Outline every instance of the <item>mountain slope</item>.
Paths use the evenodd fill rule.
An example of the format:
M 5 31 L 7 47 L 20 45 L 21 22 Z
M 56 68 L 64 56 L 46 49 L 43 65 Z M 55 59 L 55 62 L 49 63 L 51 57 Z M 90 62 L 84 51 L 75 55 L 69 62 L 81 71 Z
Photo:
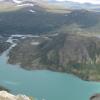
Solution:
M 30 1 L 26 1 L 22 2 L 21 3 L 20 6 L 17 6 L 20 4 L 11 1 L 11 4 L 18 7 L 22 6 L 21 7 L 20 9 L 4 12 L 0 12 L 0 34 L 4 37 L 6 36 L 8 39 L 11 35 L 18 34 L 23 35 L 27 35 L 31 34 L 31 37 L 26 37 L 22 38 L 14 37 L 18 40 L 13 42 L 17 43 L 16 44 L 16 46 L 11 49 L 8 56 L 9 56 L 8 63 L 13 64 L 18 64 L 23 68 L 31 70 L 32 69 L 46 69 L 50 70 L 63 72 L 72 73 L 85 80 L 100 80 L 99 74 L 100 75 L 99 69 L 100 61 L 100 38 L 99 40 L 100 34 L 100 14 L 99 12 L 84 10 L 85 9 L 78 10 L 74 9 L 70 9 L 65 12 L 65 8 L 60 7 L 60 13 L 58 13 L 58 6 L 54 7 L 52 11 L 48 11 L 48 8 L 51 9 L 51 4 L 46 6 L 45 0 L 43 4 L 42 5 L 40 1 L 36 2 L 34 2 L 35 6 L 29 6 L 24 5 L 24 8 L 21 4 L 24 4 L 31 3 Z M 5 40 L 4 42 L 0 44 L 4 46 Z M 36 37 L 32 36 L 36 34 Z M 1 48 L 0 49 L 3 52 Z M 56 9 L 57 11 L 54 10 Z
M 11 64 L 19 64 L 22 68 L 32 70 L 42 69 L 46 69 L 54 71 L 58 71 L 63 72 L 72 73 L 85 80 L 100 80 L 99 74 L 100 75 L 99 69 L 100 61 L 100 39 L 95 37 L 79 36 L 81 35 L 72 34 L 68 33 L 64 34 L 63 33 L 61 34 L 48 36 L 48 37 L 43 36 L 37 37 L 32 37 L 23 39 L 10 51 L 9 56 L 8 62 Z
M 47 34 L 54 31 L 54 34 L 58 29 L 61 30 L 62 30 L 66 32 L 73 29 L 66 30 L 68 29 L 67 28 L 70 24 L 70 26 L 74 24 L 78 25 L 78 27 L 84 31 L 90 31 L 90 33 L 92 33 L 96 30 L 91 30 L 94 28 L 99 32 L 100 18 L 100 13 L 96 12 L 89 11 L 83 10 L 73 10 L 69 13 L 57 13 L 47 12 L 45 9 L 38 6 L 33 6 L 35 7 L 26 7 L 22 9 L 16 11 L 8 12 L 4 12 L 0 13 L 0 34 L 40 34 L 44 33 L 43 34 L 47 33 Z M 66 29 L 63 29 L 64 26 Z M 73 28 L 74 30 L 74 27 Z

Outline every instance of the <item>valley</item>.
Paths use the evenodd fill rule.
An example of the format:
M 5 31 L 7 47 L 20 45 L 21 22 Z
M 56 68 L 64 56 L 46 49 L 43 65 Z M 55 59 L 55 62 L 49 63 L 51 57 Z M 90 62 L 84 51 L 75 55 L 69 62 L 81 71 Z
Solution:
M 54 35 L 48 36 L 50 35 L 28 37 L 24 38 L 23 37 L 18 41 L 16 46 L 12 48 L 10 52 L 9 53 L 9 57 L 8 62 L 11 64 L 17 64 L 21 66 L 23 68 L 29 70 L 43 70 L 43 69 L 55 71 L 60 72 L 65 72 L 74 74 L 81 78 L 85 80 L 95 81 L 99 81 L 99 71 L 100 60 L 99 56 L 100 52 L 99 53 L 100 49 L 99 42 L 100 44 L 100 39 L 96 37 L 89 37 L 76 35 L 70 34 L 56 34 L 58 35 Z
M 88 100 L 92 95 L 96 93 L 100 93 L 100 34 L 100 18 L 99 5 L 90 4 L 86 3 L 82 4 L 71 2 L 63 2 L 61 6 L 56 0 L 54 4 L 53 1 L 48 2 L 45 0 L 28 0 L 30 1 L 24 0 L 4 0 L 0 2 L 0 90 L 11 91 L 9 92 L 15 95 L 20 93 L 28 96 L 37 97 L 34 99 L 39 100 Z M 90 5 L 90 7 L 87 6 Z
M 19 10 L 6 13 L 0 13 L 1 16 L 0 31 L 2 37 L 6 37 L 12 39 L 16 44 L 10 51 L 8 55 L 9 59 L 8 58 L 8 63 L 13 64 L 17 64 L 21 66 L 23 68 L 29 70 L 50 70 L 58 72 L 62 72 L 71 73 L 75 75 L 76 75 L 82 79 L 92 81 L 100 81 L 99 72 L 100 56 L 99 58 L 100 52 L 99 53 L 100 48 L 99 43 L 100 43 L 99 36 L 100 28 L 99 30 L 100 22 L 100 14 L 99 12 L 95 12 L 84 10 L 72 10 L 72 12 L 64 14 L 53 13 L 45 11 L 44 8 L 42 8 L 38 6 L 33 6 L 35 7 L 30 7 L 21 9 Z M 30 9 L 34 9 L 35 12 L 29 12 Z M 6 41 L 10 46 L 12 42 L 8 40 L 8 42 Z M 5 46 L 7 44 L 1 43 Z

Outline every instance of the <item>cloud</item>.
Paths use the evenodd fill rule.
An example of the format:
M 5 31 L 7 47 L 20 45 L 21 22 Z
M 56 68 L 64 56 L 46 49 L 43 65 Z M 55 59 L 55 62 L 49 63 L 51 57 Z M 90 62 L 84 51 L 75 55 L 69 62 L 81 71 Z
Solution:
M 96 4 L 100 4 L 100 0 L 55 0 L 58 1 L 70 1 L 82 3 L 91 3 Z

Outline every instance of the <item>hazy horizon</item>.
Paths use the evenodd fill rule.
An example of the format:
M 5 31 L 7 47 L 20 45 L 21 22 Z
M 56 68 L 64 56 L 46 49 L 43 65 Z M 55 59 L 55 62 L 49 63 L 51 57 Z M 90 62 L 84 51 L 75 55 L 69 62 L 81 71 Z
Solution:
M 100 4 L 100 0 L 54 0 L 57 1 L 61 1 L 59 2 L 65 1 L 69 1 L 82 3 L 89 3 L 96 4 Z

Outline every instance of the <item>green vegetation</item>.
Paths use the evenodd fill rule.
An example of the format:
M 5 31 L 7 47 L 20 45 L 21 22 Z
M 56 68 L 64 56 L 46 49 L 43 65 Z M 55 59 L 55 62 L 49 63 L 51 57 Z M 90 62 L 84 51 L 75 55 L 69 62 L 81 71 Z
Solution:
M 10 51 L 9 56 L 8 62 L 11 64 L 19 64 L 22 68 L 30 70 L 33 69 L 47 69 L 55 71 L 66 72 L 72 73 L 83 79 L 88 80 L 100 80 L 99 74 L 100 75 L 99 69 L 100 61 L 100 39 L 96 38 L 98 33 L 99 36 L 100 30 L 100 13 L 90 11 L 82 10 L 74 10 L 69 13 L 56 13 L 48 12 L 43 8 L 38 6 L 34 6 L 32 9 L 36 11 L 33 13 L 29 12 L 30 8 L 25 8 L 14 11 L 6 12 L 1 12 L 0 15 L 0 33 L 1 35 L 22 34 L 27 34 L 40 35 L 40 37 L 36 38 L 27 38 L 20 40 L 19 41 L 17 45 Z M 32 45 L 33 41 L 39 42 L 39 45 Z M 49 38 L 45 38 L 45 36 L 47 37 Z M 49 9 L 51 9 L 50 6 Z
M 55 13 L 51 13 L 46 11 L 42 8 L 38 6 L 34 6 L 32 9 L 36 11 L 37 12 L 32 13 L 28 11 L 30 8 L 24 8 L 14 11 L 8 12 L 4 12 L 0 13 L 0 34 L 33 34 L 48 34 L 48 33 L 52 34 L 56 32 L 61 33 L 66 33 L 71 31 L 71 32 L 75 33 L 86 34 L 83 32 L 89 33 L 91 33 L 90 34 L 95 32 L 96 31 L 91 29 L 93 28 L 96 29 L 99 33 L 99 26 L 98 26 L 100 22 L 100 15 L 99 13 L 84 11 L 73 11 L 70 13 L 63 14 Z M 75 26 L 72 25 L 74 24 Z M 69 27 L 70 26 L 72 27 Z
M 58 71 L 63 72 L 72 73 L 85 80 L 96 80 L 96 81 L 100 80 L 100 76 L 99 78 L 100 72 L 100 40 L 97 38 L 93 37 L 89 37 L 77 35 L 67 34 L 59 34 L 56 36 L 50 37 L 48 36 L 49 39 L 43 39 L 43 37 L 36 38 L 38 39 L 36 40 L 40 42 L 40 44 L 38 45 L 31 45 L 31 42 L 35 39 L 33 38 L 27 38 L 18 43 L 10 52 L 9 54 L 9 58 L 8 62 L 12 64 L 20 64 L 22 68 L 31 70 L 32 69 L 48 69 L 54 71 Z

